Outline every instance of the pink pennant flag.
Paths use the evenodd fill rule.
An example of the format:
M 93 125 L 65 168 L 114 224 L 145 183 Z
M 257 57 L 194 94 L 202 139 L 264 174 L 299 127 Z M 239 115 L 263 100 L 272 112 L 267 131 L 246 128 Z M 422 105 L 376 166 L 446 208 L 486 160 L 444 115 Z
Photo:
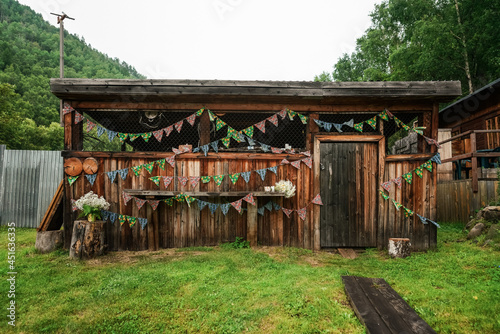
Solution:
M 146 202 L 147 201 L 136 197 L 134 197 L 136 204 L 138 208 L 139 209 L 143 208 L 142 207 Z
M 81 122 L 84 118 L 82 114 L 77 111 L 75 113 L 75 117 L 74 124 L 77 124 Z
M 267 121 L 271 122 L 273 125 L 277 127 L 278 125 L 278 121 L 277 114 L 274 114 L 274 115 L 268 118 L 267 117 Z
M 266 120 L 262 121 L 254 125 L 257 128 L 262 132 L 265 133 L 265 121 Z
M 168 163 L 172 166 L 170 167 L 175 167 L 175 155 L 174 155 L 170 157 L 165 159 L 167 163 Z
M 186 118 L 187 122 L 192 126 L 194 125 L 196 117 L 196 113 L 193 114 Z
M 386 109 L 387 110 L 385 110 L 388 116 L 392 119 L 394 116 L 390 111 Z
M 65 115 L 72 112 L 74 110 L 71 105 L 70 105 L 66 103 L 64 103 L 63 111 L 63 115 Z
M 250 193 L 244 197 L 243 200 L 244 200 L 250 204 L 255 205 L 255 201 L 252 193 Z
M 283 212 L 285 213 L 288 218 L 290 218 L 290 214 L 291 214 L 293 210 L 284 208 L 282 208 Z
M 242 200 L 243 199 L 240 199 L 234 202 L 230 203 L 239 213 L 241 212 Z
M 307 152 L 302 152 L 302 154 L 308 157 L 311 157 L 311 152 L 309 151 L 305 151 Z
M 281 110 L 278 114 L 283 120 L 285 118 L 287 114 L 287 110 L 285 109 Z
M 76 200 L 72 199 L 71 198 L 71 202 L 72 210 L 73 212 L 79 210 L 77 206 L 76 205 Z
M 179 155 L 183 153 L 183 151 L 177 148 L 172 148 L 172 152 L 173 151 L 175 155 Z
M 400 176 L 397 178 L 392 180 L 393 183 L 394 181 L 395 185 L 396 183 L 399 189 L 401 188 L 402 180 L 402 176 Z
M 195 188 L 198 184 L 200 180 L 200 176 L 190 176 L 189 178 L 191 186 L 193 187 L 191 188 Z
M 391 182 L 392 181 L 388 181 L 386 182 L 385 182 L 381 184 L 382 188 L 383 188 L 388 192 L 390 192 Z
M 294 167 L 298 169 L 300 169 L 300 166 L 301 160 L 299 160 L 289 163 Z
M 169 188 L 168 187 L 172 181 L 173 179 L 173 177 L 169 176 L 162 176 L 165 188 Z
M 301 219 L 304 221 L 305 221 L 307 210 L 307 209 L 305 206 L 304 208 L 297 210 L 296 211 Z
M 86 131 L 87 133 L 91 131 L 96 125 L 96 123 L 94 123 L 87 119 L 86 127 Z
M 127 206 L 127 204 L 132 198 L 132 196 L 125 192 L 122 193 L 122 194 L 125 206 L 126 204 Z
M 283 152 L 283 150 L 279 148 L 273 147 L 271 147 L 271 149 L 272 153 L 277 154 L 279 154 Z
M 175 128 L 179 134 L 182 128 L 183 122 L 183 120 L 182 120 L 176 123 L 175 124 Z
M 312 159 L 311 157 L 307 157 L 309 158 L 302 159 L 302 161 L 307 167 L 312 168 Z
M 164 128 L 160 130 L 154 131 L 153 134 L 157 141 L 160 142 L 161 142 L 163 135 Z
M 171 125 L 168 127 L 163 129 L 165 133 L 166 137 L 168 137 L 173 130 L 173 126 Z
M 160 201 L 158 200 L 148 200 L 149 205 L 154 209 L 152 210 L 156 210 L 158 206 Z
M 290 163 L 287 159 L 283 159 L 280 164 L 281 165 L 290 164 Z
M 179 176 L 178 179 L 179 182 L 182 186 L 183 187 L 187 184 L 188 178 L 189 177 L 185 177 Z
M 313 204 L 322 205 L 323 205 L 320 194 L 317 194 L 315 198 L 312 201 Z

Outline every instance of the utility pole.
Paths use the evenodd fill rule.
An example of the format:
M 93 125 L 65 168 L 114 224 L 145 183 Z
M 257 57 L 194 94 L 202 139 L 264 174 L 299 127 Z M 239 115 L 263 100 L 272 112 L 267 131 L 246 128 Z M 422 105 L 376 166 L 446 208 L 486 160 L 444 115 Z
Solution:
M 75 20 L 75 19 L 62 12 L 62 14 L 51 13 L 49 14 L 57 16 L 57 23 L 59 24 L 60 28 L 60 78 L 64 78 L 64 23 L 64 19 L 68 19 Z M 60 123 L 62 127 L 64 125 L 63 116 L 63 102 L 64 101 L 60 100 Z

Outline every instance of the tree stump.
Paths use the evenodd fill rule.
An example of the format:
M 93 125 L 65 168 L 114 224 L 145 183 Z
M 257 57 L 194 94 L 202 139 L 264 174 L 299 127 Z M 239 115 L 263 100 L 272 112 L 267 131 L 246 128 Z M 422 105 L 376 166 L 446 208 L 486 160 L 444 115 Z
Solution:
M 394 258 L 404 258 L 410 256 L 411 252 L 411 246 L 410 239 L 406 238 L 389 238 L 389 242 L 388 251 L 389 255 Z
M 55 231 L 41 231 L 37 232 L 35 247 L 40 253 L 46 253 L 51 252 L 58 248 L 61 248 L 64 244 L 64 230 L 57 230 Z
M 74 222 L 70 250 L 70 257 L 77 259 L 88 259 L 103 255 L 107 246 L 105 243 L 105 221 L 98 221 L 90 222 L 86 220 L 78 220 Z

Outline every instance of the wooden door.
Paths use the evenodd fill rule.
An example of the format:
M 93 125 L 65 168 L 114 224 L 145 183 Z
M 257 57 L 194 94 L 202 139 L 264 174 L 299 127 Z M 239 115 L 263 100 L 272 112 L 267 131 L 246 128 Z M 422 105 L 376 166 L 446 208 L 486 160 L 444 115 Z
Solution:
M 320 213 L 320 247 L 376 247 L 376 227 L 378 208 L 378 144 L 374 142 L 321 142 L 320 147 L 320 192 L 323 203 Z

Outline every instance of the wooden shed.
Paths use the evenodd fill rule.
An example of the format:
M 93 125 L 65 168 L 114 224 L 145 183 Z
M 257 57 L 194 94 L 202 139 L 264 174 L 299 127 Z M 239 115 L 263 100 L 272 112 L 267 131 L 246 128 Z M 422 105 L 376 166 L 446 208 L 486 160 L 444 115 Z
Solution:
M 213 245 L 243 237 L 253 245 L 290 246 L 314 249 L 345 247 L 386 247 L 389 237 L 410 237 L 414 249 L 424 250 L 436 246 L 436 177 L 435 164 L 439 161 L 434 140 L 438 134 L 438 104 L 460 95 L 460 82 L 277 82 L 267 81 L 51 79 L 51 91 L 64 102 L 65 142 L 63 156 L 71 174 L 65 180 L 65 212 L 64 227 L 68 241 L 76 214 L 71 208 L 71 202 L 91 190 L 107 199 L 112 205 L 105 213 L 107 242 L 110 250 L 136 250 Z M 390 155 L 394 142 L 412 133 L 418 133 L 418 154 Z M 290 198 L 267 189 L 281 180 L 290 180 L 296 188 L 296 194 Z M 87 165 L 82 171 L 71 169 L 80 162 Z

